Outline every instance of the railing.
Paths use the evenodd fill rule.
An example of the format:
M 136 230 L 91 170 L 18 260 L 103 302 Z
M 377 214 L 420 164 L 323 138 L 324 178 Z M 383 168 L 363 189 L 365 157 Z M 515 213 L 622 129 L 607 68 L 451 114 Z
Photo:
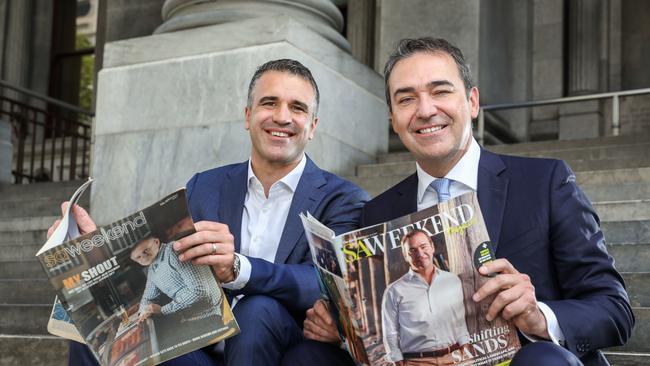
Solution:
M 498 104 L 482 106 L 479 111 L 477 129 L 477 137 L 481 145 L 483 145 L 485 132 L 485 111 L 490 111 L 542 106 L 549 105 L 570 103 L 593 100 L 607 99 L 612 98 L 612 134 L 615 136 L 619 135 L 620 131 L 619 99 L 626 96 L 637 95 L 650 94 L 650 87 L 644 89 L 640 89 L 578 96 L 550 99 L 546 100 L 522 102 L 512 103 Z
M 45 102 L 43 104 L 50 107 L 50 111 L 4 96 L 0 96 L 0 119 L 8 121 L 12 130 L 11 139 L 13 144 L 14 162 L 13 176 L 16 184 L 28 183 L 40 181 L 63 181 L 84 178 L 88 175 L 91 129 L 90 122 L 83 122 L 82 119 L 90 121 L 94 114 L 81 108 L 34 92 L 8 83 L 0 79 L 0 86 L 5 90 L 13 90 L 17 94 Z

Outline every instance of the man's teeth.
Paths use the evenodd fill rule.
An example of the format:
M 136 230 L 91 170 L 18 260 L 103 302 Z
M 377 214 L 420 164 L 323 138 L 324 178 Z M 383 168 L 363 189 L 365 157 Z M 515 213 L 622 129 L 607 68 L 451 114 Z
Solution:
M 282 132 L 273 131 L 272 130 L 271 135 L 281 137 L 287 137 L 290 136 L 286 133 Z
M 434 127 L 427 128 L 419 130 L 418 129 L 418 133 L 423 134 L 434 132 L 442 129 L 445 126 L 436 126 Z

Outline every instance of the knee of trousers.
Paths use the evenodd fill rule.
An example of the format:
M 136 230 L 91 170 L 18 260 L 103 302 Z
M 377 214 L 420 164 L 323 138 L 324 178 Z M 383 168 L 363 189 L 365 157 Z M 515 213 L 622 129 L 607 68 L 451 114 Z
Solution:
M 301 332 L 300 328 L 296 321 L 285 307 L 272 297 L 263 295 L 247 295 L 238 302 L 234 308 L 233 312 L 242 332 L 233 338 L 249 339 L 263 342 L 265 339 L 284 338 L 295 332 Z
M 551 342 L 544 341 L 528 343 L 516 353 L 512 361 L 511 366 L 538 366 L 546 365 L 569 366 L 581 366 L 583 365 L 579 358 L 566 349 Z

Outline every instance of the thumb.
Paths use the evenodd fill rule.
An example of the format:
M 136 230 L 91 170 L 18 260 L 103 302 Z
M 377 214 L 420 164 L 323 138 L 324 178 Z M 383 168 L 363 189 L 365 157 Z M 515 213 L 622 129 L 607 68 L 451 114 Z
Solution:
M 97 226 L 86 210 L 80 206 L 75 204 L 72 209 L 72 213 L 77 223 L 79 230 L 82 235 L 93 231 L 97 229 Z

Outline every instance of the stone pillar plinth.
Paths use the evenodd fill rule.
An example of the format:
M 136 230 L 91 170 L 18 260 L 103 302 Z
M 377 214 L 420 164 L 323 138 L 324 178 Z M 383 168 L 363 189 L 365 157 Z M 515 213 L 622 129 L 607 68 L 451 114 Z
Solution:
M 250 139 L 244 127 L 244 112 L 248 84 L 256 68 L 269 60 L 287 58 L 299 60 L 311 70 L 319 86 L 321 99 L 316 137 L 308 144 L 307 153 L 320 167 L 341 175 L 352 175 L 357 164 L 374 161 L 376 154 L 387 151 L 388 115 L 383 96 L 383 81 L 377 73 L 357 61 L 346 51 L 303 22 L 285 15 L 226 22 L 221 24 L 161 33 L 107 44 L 105 49 L 104 68 L 99 74 L 95 129 L 91 175 L 96 179 L 91 194 L 93 217 L 102 224 L 133 212 L 181 186 L 196 172 L 248 159 L 250 155 Z
M 166 0 L 163 7 L 162 12 L 164 23 L 154 31 L 157 34 L 205 26 L 222 24 L 247 20 L 255 18 L 260 20 L 276 16 L 287 16 L 301 23 L 336 45 L 340 48 L 349 52 L 350 46 L 346 39 L 341 35 L 344 25 L 343 15 L 330 0 L 250 0 L 246 1 L 236 0 Z
M 601 79 L 601 58 L 606 27 L 604 21 L 607 2 L 602 0 L 574 0 L 569 2 L 568 35 L 569 35 L 567 88 L 568 96 L 598 93 L 602 90 Z M 565 104 L 560 107 L 559 132 L 559 139 L 569 139 L 598 137 L 600 133 L 600 108 L 598 100 L 594 102 Z

